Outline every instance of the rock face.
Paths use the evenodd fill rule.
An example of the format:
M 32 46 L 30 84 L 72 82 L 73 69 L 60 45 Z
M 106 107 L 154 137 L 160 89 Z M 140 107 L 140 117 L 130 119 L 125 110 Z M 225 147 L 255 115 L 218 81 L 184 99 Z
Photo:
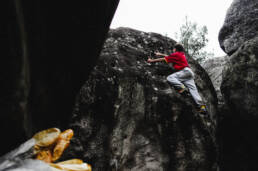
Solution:
M 221 170 L 258 170 L 258 165 L 256 161 L 258 151 L 257 148 L 258 141 L 257 136 L 258 132 L 258 128 L 257 124 L 258 120 L 258 52 L 258 18 L 256 17 L 258 14 L 258 2 L 253 0 L 249 1 L 245 0 L 235 0 L 230 8 L 226 17 L 225 24 L 222 28 L 220 34 L 220 39 L 221 45 L 230 56 L 230 62 L 224 74 L 223 72 L 223 80 L 221 90 L 226 102 L 225 108 L 219 117 L 219 134 L 220 150 Z
M 244 42 L 258 36 L 257 31 L 258 20 L 257 19 L 257 11 L 258 1 L 252 0 L 234 0 L 231 6 L 228 10 L 224 24 L 220 31 L 219 35 L 219 39 L 220 45 L 225 52 L 230 55 L 234 53 Z
M 219 57 L 211 58 L 205 61 L 202 65 L 203 68 L 205 69 L 209 76 L 212 82 L 217 94 L 219 104 L 223 104 L 224 102 L 221 92 L 220 87 L 221 87 L 222 79 L 222 73 L 225 67 L 226 67 L 229 60 L 230 59 L 226 56 L 222 56 L 224 57 Z
M 61 127 L 65 127 L 70 116 L 74 105 L 75 97 L 94 65 L 98 57 L 111 21 L 119 0 L 95 0 L 87 3 L 79 2 L 51 2 L 36 0 L 32 0 L 24 1 L 16 0 L 14 1 L 5 1 L 1 2 L 2 21 L 0 30 L 2 47 L 1 52 L 2 58 L 0 76 L 1 80 L 0 97 L 0 103 L 1 113 L 0 117 L 2 134 L 1 137 L 5 137 L 6 141 L 2 141 L 3 144 L 0 150 L 0 155 L 5 153 L 25 141 L 26 137 L 39 130 L 55 126 Z
M 80 138 L 73 139 L 67 157 L 73 156 L 77 156 L 89 162 L 93 166 L 93 170 L 138 170 L 145 171 L 150 170 L 155 171 L 170 170 L 181 171 L 186 170 L 211 171 L 217 169 L 217 153 L 214 132 L 214 122 L 205 117 L 201 117 L 196 111 L 195 106 L 191 97 L 183 97 L 176 92 L 166 81 L 166 76 L 172 73 L 172 68 L 164 63 L 150 64 L 146 62 L 149 52 L 157 50 L 164 53 L 168 53 L 176 42 L 172 40 L 155 33 L 146 33 L 126 28 L 119 28 L 110 31 L 101 54 L 99 61 L 85 84 L 82 88 L 78 97 L 72 120 L 70 126 L 75 132 L 75 136 Z M 207 104 L 210 116 L 215 116 L 217 105 L 217 100 L 215 91 L 204 69 L 191 58 L 188 58 L 190 64 L 196 75 L 196 81 L 201 95 Z

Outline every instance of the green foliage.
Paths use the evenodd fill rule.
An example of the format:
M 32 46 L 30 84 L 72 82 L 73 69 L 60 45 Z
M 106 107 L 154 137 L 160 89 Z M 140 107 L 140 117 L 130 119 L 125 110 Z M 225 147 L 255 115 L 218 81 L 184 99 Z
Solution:
M 208 32 L 208 30 L 206 26 L 199 27 L 197 24 L 197 23 L 189 21 L 187 16 L 186 15 L 184 24 L 180 27 L 180 29 L 179 33 L 176 33 L 176 38 L 179 39 L 179 43 L 180 43 L 184 46 L 186 53 L 190 55 L 192 57 L 199 62 L 201 62 L 210 57 L 214 56 L 215 55 L 204 50 L 204 49 L 208 42 L 207 36 Z

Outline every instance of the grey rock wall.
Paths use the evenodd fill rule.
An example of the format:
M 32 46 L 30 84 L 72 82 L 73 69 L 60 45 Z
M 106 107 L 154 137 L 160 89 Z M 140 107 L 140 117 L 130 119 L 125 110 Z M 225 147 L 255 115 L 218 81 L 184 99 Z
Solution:
M 225 52 L 229 55 L 233 54 L 244 42 L 249 40 L 257 36 L 257 27 L 258 23 L 257 16 L 257 12 L 258 2 L 255 0 L 233 0 L 233 1 L 229 9 L 228 9 L 226 17 L 223 26 L 220 31 L 219 35 L 219 39 L 220 45 Z
M 164 63 L 149 64 L 146 61 L 150 51 L 156 50 L 166 53 L 170 51 L 175 43 L 175 41 L 155 33 L 147 33 L 127 28 L 120 28 L 110 31 L 99 60 L 93 71 L 78 95 L 77 101 L 70 127 L 75 130 L 75 138 L 72 142 L 66 157 L 77 156 L 91 164 L 94 170 L 138 170 L 145 171 L 150 170 L 154 171 L 171 170 L 179 171 L 184 170 L 212 171 L 217 169 L 217 151 L 214 126 L 215 120 L 211 121 L 208 117 L 201 117 L 197 111 L 191 97 L 184 97 L 178 94 L 166 81 L 166 76 L 173 72 L 172 68 Z M 202 96 L 207 104 L 210 116 L 216 116 L 217 102 L 216 94 L 207 74 L 194 60 L 189 57 L 190 64 L 196 75 L 196 82 Z
M 0 116 L 2 135 L 5 139 L 0 149 L 0 155 L 5 153 L 16 147 L 37 131 L 51 127 L 66 127 L 74 105 L 75 97 L 96 62 L 102 47 L 107 32 L 119 0 L 97 0 L 86 2 L 66 2 L 31 0 L 26 1 L 16 0 L 1 1 L 0 7 L 1 15 L 1 25 L 0 29 L 1 39 L 1 57 L 0 76 L 1 80 L 0 89 Z
M 221 46 L 229 56 L 229 63 L 223 75 L 223 79 L 221 89 L 223 95 L 226 103 L 223 110 L 219 113 L 218 132 L 218 139 L 220 150 L 220 155 L 221 171 L 235 170 L 237 171 L 250 170 L 258 170 L 258 165 L 256 161 L 258 151 L 257 148 L 258 138 L 257 140 L 258 130 L 257 124 L 258 122 L 258 76 L 258 49 L 257 51 L 258 43 L 258 1 L 252 0 L 234 0 L 228 11 L 225 21 L 219 36 Z

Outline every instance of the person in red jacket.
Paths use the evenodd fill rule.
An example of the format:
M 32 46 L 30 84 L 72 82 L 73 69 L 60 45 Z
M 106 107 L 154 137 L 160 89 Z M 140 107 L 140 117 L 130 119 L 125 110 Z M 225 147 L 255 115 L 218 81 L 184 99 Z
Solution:
M 164 61 L 168 63 L 172 63 L 174 68 L 177 72 L 176 72 L 172 74 L 167 77 L 167 81 L 177 89 L 180 94 L 184 94 L 187 90 L 186 87 L 187 87 L 199 109 L 199 113 L 206 114 L 207 111 L 202 99 L 199 94 L 196 86 L 194 80 L 194 74 L 189 66 L 189 65 L 185 56 L 184 49 L 182 45 L 180 44 L 176 44 L 173 49 L 173 53 L 169 55 L 164 54 L 157 52 L 154 54 L 158 56 L 163 56 L 162 58 L 152 59 L 149 58 L 147 62 L 151 63 L 156 62 L 160 62 Z

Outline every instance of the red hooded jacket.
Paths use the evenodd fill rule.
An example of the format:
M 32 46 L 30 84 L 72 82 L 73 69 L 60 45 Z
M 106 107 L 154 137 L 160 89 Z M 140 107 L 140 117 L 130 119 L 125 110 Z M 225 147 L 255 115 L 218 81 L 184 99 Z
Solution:
M 166 62 L 169 63 L 173 63 L 173 66 L 175 70 L 181 70 L 185 68 L 185 67 L 189 67 L 188 63 L 185 56 L 184 52 L 176 52 L 174 53 L 173 53 L 168 56 L 166 56 L 164 57 Z

